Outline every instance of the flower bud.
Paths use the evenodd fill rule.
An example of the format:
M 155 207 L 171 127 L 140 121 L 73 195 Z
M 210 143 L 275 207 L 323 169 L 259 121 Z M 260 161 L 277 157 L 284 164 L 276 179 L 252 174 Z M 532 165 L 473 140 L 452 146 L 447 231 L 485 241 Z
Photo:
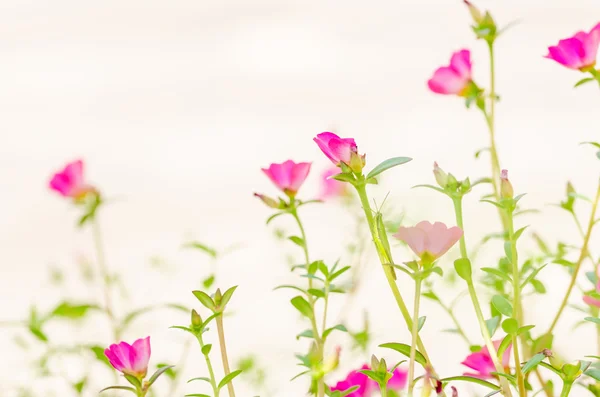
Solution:
M 480 10 L 467 0 L 464 0 L 465 5 L 467 6 L 470 13 L 473 19 L 473 20 L 476 24 L 480 24 L 484 19 L 483 14 L 479 11 Z
M 274 199 L 265 195 L 257 193 L 254 193 L 254 196 L 259 198 L 264 203 L 268 206 L 272 208 L 279 209 L 280 207 L 279 203 Z
M 365 159 L 365 155 L 361 155 L 356 152 L 351 152 L 349 166 L 350 168 L 354 173 L 358 174 L 362 173 L 362 171 L 366 163 Z
M 445 189 L 448 183 L 448 176 L 446 172 L 442 169 L 439 166 L 437 162 L 434 162 L 434 167 L 433 171 L 436 181 L 441 188 Z
M 450 172 L 448 175 L 447 183 L 447 187 L 453 191 L 458 187 L 458 182 L 456 178 Z
M 191 313 L 191 323 L 193 328 L 199 328 L 202 324 L 202 319 L 200 315 L 198 314 L 196 310 L 192 310 Z
M 220 290 L 221 289 L 217 289 L 215 293 L 214 300 L 217 307 L 219 307 L 221 303 L 222 299 L 222 294 Z
M 375 372 L 379 367 L 380 362 L 379 359 L 374 355 L 372 355 L 371 360 L 371 367 Z
M 340 346 L 336 346 L 334 354 L 331 355 L 324 360 L 322 369 L 325 374 L 331 372 L 336 369 L 339 364 L 339 360 L 341 351 L 341 347 Z
M 501 197 L 505 199 L 510 199 L 514 197 L 514 190 L 511 183 L 508 178 L 508 172 L 505 168 L 501 173 Z

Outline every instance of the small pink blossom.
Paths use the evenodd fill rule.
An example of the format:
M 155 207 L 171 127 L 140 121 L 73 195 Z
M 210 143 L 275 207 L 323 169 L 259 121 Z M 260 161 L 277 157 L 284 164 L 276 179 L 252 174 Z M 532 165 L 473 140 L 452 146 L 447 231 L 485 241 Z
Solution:
M 93 188 L 85 183 L 83 169 L 83 160 L 77 160 L 66 165 L 63 170 L 54 174 L 49 183 L 49 187 L 65 197 L 69 197 L 77 199 L 94 190 Z
M 448 228 L 444 223 L 436 222 L 433 224 L 427 221 L 423 221 L 412 227 L 400 227 L 398 232 L 393 236 L 408 244 L 411 249 L 419 258 L 431 261 L 435 260 L 444 254 L 462 237 L 463 233 L 461 229 L 457 227 Z
M 472 67 L 469 50 L 463 49 L 453 54 L 449 65 L 438 68 L 434 73 L 432 77 L 428 82 L 429 89 L 437 94 L 456 95 L 463 96 L 472 79 Z
M 295 196 L 295 195 L 309 174 L 311 163 L 296 163 L 292 160 L 288 160 L 280 164 L 275 163 L 271 164 L 267 169 L 263 168 L 262 170 L 271 180 L 276 186 L 286 194 L 291 197 Z
M 336 167 L 334 168 L 330 168 L 324 171 L 322 175 L 321 191 L 319 197 L 322 200 L 326 200 L 337 197 L 342 196 L 347 192 L 346 184 L 332 178 L 331 177 L 340 173 L 340 169 Z
M 465 372 L 464 375 L 482 379 L 490 379 L 496 377 L 491 373 L 497 371 L 491 357 L 488 349 L 484 346 L 479 352 L 472 353 L 466 357 L 462 364 L 478 372 Z M 502 366 L 506 369 L 509 365 L 511 347 L 510 344 L 503 354 L 502 359 Z M 494 347 L 496 351 L 495 354 L 497 354 L 497 351 L 502 341 L 498 340 L 493 342 Z
M 513 198 L 514 194 L 514 189 L 508 177 L 508 172 L 505 168 L 501 172 L 501 197 L 504 198 Z
M 600 308 L 600 299 L 592 297 L 593 296 L 588 295 L 584 295 L 583 298 L 584 303 L 589 304 L 587 305 L 594 306 Z
M 600 46 L 600 22 L 595 27 L 591 29 L 589 33 L 581 31 L 577 33 L 572 37 L 566 39 L 560 40 L 556 46 L 552 46 L 548 48 L 548 53 L 545 57 L 553 60 L 566 67 L 571 69 L 580 70 L 593 67 L 595 65 L 599 46 Z
M 137 340 L 131 345 L 125 342 L 121 342 L 118 344 L 113 344 L 108 348 L 104 352 L 110 363 L 116 370 L 125 374 L 133 376 L 139 379 L 143 379 L 147 373 L 148 365 L 151 353 L 150 337 L 145 337 L 147 338 Z
M 369 370 L 371 369 L 369 365 L 365 364 L 358 370 L 354 370 L 349 373 L 344 380 L 338 382 L 335 386 L 331 387 L 331 391 L 344 391 L 356 386 L 360 387 L 353 392 L 347 395 L 347 397 L 372 397 L 379 388 L 378 384 L 360 371 L 361 370 Z M 406 386 L 407 380 L 407 372 L 398 368 L 396 368 L 387 384 L 388 390 L 400 391 Z
M 344 162 L 346 165 L 350 165 L 353 153 L 357 153 L 357 146 L 353 138 L 342 138 L 331 132 L 324 132 L 319 134 L 313 139 L 326 156 L 337 166 Z

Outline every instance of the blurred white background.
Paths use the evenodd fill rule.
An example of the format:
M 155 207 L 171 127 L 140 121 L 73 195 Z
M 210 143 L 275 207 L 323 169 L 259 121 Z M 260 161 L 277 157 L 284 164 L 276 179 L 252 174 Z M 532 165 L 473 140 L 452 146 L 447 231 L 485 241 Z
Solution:
M 131 285 L 131 306 L 171 300 L 199 307 L 190 292 L 208 272 L 209 261 L 199 253 L 180 250 L 183 242 L 193 238 L 220 248 L 240 243 L 242 247 L 219 263 L 219 286 L 240 285 L 231 306 L 235 313 L 226 323 L 231 355 L 259 354 L 278 396 L 301 396 L 306 384 L 287 382 L 297 371 L 292 353 L 306 349 L 294 336 L 303 329 L 286 292 L 272 292 L 273 286 L 297 280 L 287 269 L 286 254 L 301 254 L 275 240 L 264 222 L 270 211 L 252 196 L 252 192 L 276 193 L 259 168 L 288 159 L 313 162 L 313 172 L 300 196 L 310 199 L 318 190 L 318 173 L 329 164 L 311 139 L 317 133 L 334 128 L 342 135 L 355 137 L 370 166 L 395 155 L 413 156 L 414 162 L 390 172 L 375 197 L 381 200 L 389 190 L 394 208 L 407 210 L 409 223 L 424 219 L 454 222 L 450 202 L 433 191 L 409 189 L 417 183 L 432 183 L 432 161 L 459 176 L 480 177 L 489 174 L 489 158 L 474 159 L 473 152 L 489 143 L 483 117 L 475 110 L 466 111 L 462 100 L 430 94 L 425 83 L 435 68 L 447 63 L 453 50 L 471 48 L 477 82 L 487 86 L 488 69 L 486 45 L 473 39 L 468 12 L 459 0 L 306 2 L 278 1 L 61 1 L 4 0 L 0 2 L 0 178 L 3 182 L 0 198 L 0 280 L 1 322 L 24 318 L 31 303 L 48 310 L 64 293 L 84 301 L 99 292 L 80 287 L 58 290 L 47 282 L 49 265 L 65 266 L 77 277 L 77 256 L 94 257 L 89 229 L 74 229 L 77 212 L 46 187 L 51 174 L 73 159 L 84 158 L 89 179 L 115 201 L 101 212 L 109 265 Z M 577 145 L 582 141 L 599 139 L 600 90 L 592 84 L 573 90 L 579 75 L 543 58 L 547 46 L 600 21 L 600 3 L 596 0 L 477 1 L 478 7 L 491 9 L 500 26 L 519 19 L 520 23 L 498 41 L 498 143 L 502 166 L 509 169 L 516 191 L 528 193 L 523 205 L 545 212 L 519 221 L 551 238 L 581 244 L 575 226 L 563 212 L 546 204 L 563 199 L 565 183 L 570 179 L 582 194 L 592 195 L 600 164 L 591 149 Z M 373 258 L 351 324 L 360 325 L 362 310 L 368 306 L 374 332 L 374 352 L 398 359 L 376 347 L 377 343 L 406 340 L 407 335 L 378 265 Z M 333 204 L 303 208 L 312 257 L 337 260 L 353 219 Z M 456 374 L 467 349 L 455 335 L 438 332 L 449 324 L 446 316 L 427 301 L 423 309 L 430 319 L 421 333 L 442 375 Z M 175 361 L 185 336 L 167 326 L 188 323 L 188 316 L 160 311 L 139 321 L 126 336 L 127 341 L 152 333 L 155 359 Z M 12 343 L 17 328 L 0 328 L 0 395 L 7 395 L 7 385 L 32 382 L 26 366 L 29 359 Z M 528 321 L 545 329 L 567 286 L 565 272 L 556 265 L 541 273 L 549 292 L 543 299 L 529 300 Z M 596 351 L 593 327 L 570 328 L 582 315 L 569 311 L 557 327 L 557 347 L 571 359 Z M 497 214 L 491 206 L 478 203 L 478 190 L 466 202 L 466 233 L 469 241 L 498 228 Z M 79 329 L 79 338 L 108 342 L 108 332 L 99 317 L 95 326 Z M 206 375 L 198 350 L 194 350 L 188 377 Z M 478 338 L 469 303 L 461 305 L 470 336 Z M 345 349 L 343 371 L 367 360 Z M 166 275 L 148 266 L 155 256 L 166 262 Z M 55 328 L 50 334 L 67 344 L 70 333 Z M 46 396 L 46 382 L 38 382 L 36 390 Z M 403 279 L 401 289 L 410 295 L 411 283 Z M 239 384 L 241 397 L 256 395 Z M 191 385 L 184 392 L 198 392 L 201 384 Z M 333 340 L 343 344 L 348 340 L 341 333 Z M 408 260 L 409 253 L 401 250 L 395 256 Z M 80 368 L 65 369 L 74 378 Z

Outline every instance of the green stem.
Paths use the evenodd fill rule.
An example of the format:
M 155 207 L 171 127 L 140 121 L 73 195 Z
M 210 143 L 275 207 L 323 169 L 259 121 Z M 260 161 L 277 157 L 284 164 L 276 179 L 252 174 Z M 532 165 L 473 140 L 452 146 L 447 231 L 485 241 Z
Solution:
M 210 382 L 209 382 L 213 390 L 214 397 L 219 397 L 219 391 L 212 364 L 210 359 L 209 354 L 205 354 L 203 353 L 206 363 L 209 374 L 209 378 Z M 202 350 L 205 345 L 202 337 L 202 333 L 198 333 L 196 336 Z
M 381 397 L 387 397 L 387 393 L 388 389 L 387 388 L 387 384 L 380 384 L 380 391 Z
M 229 364 L 226 346 L 224 331 L 223 318 L 223 314 L 216 317 L 216 321 L 221 353 L 222 360 L 224 372 L 224 376 L 228 376 L 231 372 Z M 227 384 L 228 389 L 229 397 L 235 397 L 235 393 L 233 383 L 233 381 L 229 381 Z
M 578 260 L 575 265 L 569 286 L 561 304 L 553 320 L 549 329 L 546 334 L 551 334 L 558 323 L 559 319 L 567 304 L 571 293 L 575 285 L 579 271 L 584 260 L 587 256 L 589 244 L 595 222 L 596 213 L 600 199 L 600 185 L 599 183 L 595 198 L 593 202 L 590 218 L 584 240 Z
M 571 382 L 566 382 L 566 380 L 563 384 L 563 387 L 561 391 L 560 397 L 565 397 L 569 396 L 573 383 Z
M 508 233 L 510 244 L 510 252 L 511 256 L 510 261 L 512 266 L 513 296 L 513 310 L 512 317 L 518 321 L 521 317 L 520 313 L 521 303 L 521 298 L 520 294 L 521 290 L 520 281 L 520 276 L 516 243 L 512 210 L 507 210 L 508 229 Z M 513 335 L 513 350 L 519 394 L 522 397 L 526 397 L 526 393 L 523 374 L 521 370 L 521 364 L 519 353 L 519 347 L 517 337 Z
M 411 346 L 409 358 L 408 385 L 408 395 L 412 396 L 415 383 L 414 378 L 414 372 L 416 352 L 416 345 L 419 332 L 418 327 L 418 323 L 421 291 L 422 279 L 420 275 L 415 279 L 415 288 L 414 301 L 413 318 L 416 321 L 413 321 L 411 333 L 412 337 L 411 342 Z
M 96 253 L 96 260 L 99 272 L 102 279 L 102 288 L 104 299 L 104 308 L 109 318 L 112 328 L 114 341 L 118 342 L 120 338 L 120 333 L 116 317 L 114 313 L 111 295 L 110 286 L 111 281 L 106 261 L 104 247 L 101 230 L 99 224 L 96 213 L 94 217 L 92 224 L 93 237 Z
M 395 280 L 395 275 L 390 264 L 393 264 L 393 258 L 389 257 L 378 234 L 377 229 L 367 195 L 364 177 L 361 176 L 359 182 L 358 180 L 355 186 L 358 194 L 368 223 L 372 238 L 388 283 L 409 331 L 413 329 L 413 320 L 397 286 Z M 429 366 L 433 376 L 437 376 L 421 338 L 417 334 L 417 346 L 419 350 L 425 358 Z M 445 395 L 442 391 L 441 395 Z
M 315 314 L 310 318 L 313 335 L 317 349 L 319 363 L 323 361 L 324 353 L 324 343 L 321 337 L 318 329 Z M 296 221 L 298 225 L 303 243 L 302 247 L 303 249 L 307 271 L 310 264 L 310 260 L 305 230 L 295 208 L 290 212 Z M 317 397 L 325 397 L 325 386 L 323 376 L 317 380 Z M 315 308 L 315 299 L 311 294 L 307 294 L 308 301 L 311 307 L 313 313 L 316 313 Z M 308 277 L 308 289 L 313 289 L 313 280 Z M 325 323 L 327 307 L 325 309 L 323 322 Z
M 489 352 L 495 352 L 496 350 L 494 346 L 487 326 L 484 318 L 479 299 L 476 292 L 472 279 L 468 279 L 467 284 L 469 293 L 476 315 L 484 342 Z M 457 225 L 464 232 L 460 240 L 460 250 L 462 258 L 468 259 L 468 254 L 464 229 L 464 223 L 462 205 L 462 197 L 452 197 L 453 201 Z M 497 373 L 505 373 L 503 366 L 497 354 L 490 354 Z M 503 390 L 503 394 L 508 397 L 512 395 L 510 387 L 505 377 L 500 377 L 500 381 Z

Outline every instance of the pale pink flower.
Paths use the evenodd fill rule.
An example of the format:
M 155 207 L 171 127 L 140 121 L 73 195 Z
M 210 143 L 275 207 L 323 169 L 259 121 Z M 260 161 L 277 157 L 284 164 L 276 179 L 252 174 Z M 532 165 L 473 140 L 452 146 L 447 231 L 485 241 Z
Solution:
M 400 227 L 398 231 L 394 236 L 400 240 L 405 242 L 419 258 L 431 261 L 435 260 L 447 252 L 463 235 L 463 231 L 456 226 L 449 228 L 443 223 L 439 222 L 432 224 L 427 221 L 423 221 L 412 227 Z
M 297 192 L 309 174 L 311 163 L 295 163 L 292 159 L 280 164 L 272 163 L 267 169 L 263 168 L 262 170 L 271 180 L 277 187 L 289 196 L 293 197 Z
M 313 139 L 326 156 L 338 167 L 342 162 L 349 166 L 352 157 L 352 153 L 357 153 L 357 146 L 353 138 L 342 138 L 331 132 L 324 132 L 319 134 Z
M 588 295 L 584 295 L 583 298 L 584 303 L 589 304 L 587 305 L 598 307 L 600 308 L 600 299 L 598 299 Z
M 82 160 L 77 160 L 66 165 L 63 170 L 54 174 L 49 183 L 49 187 L 65 197 L 79 198 L 94 190 L 93 188 L 85 183 L 83 169 L 83 164 Z
M 340 169 L 336 167 L 333 168 L 330 168 L 324 171 L 322 175 L 321 190 L 319 197 L 322 200 L 326 200 L 337 197 L 342 196 L 347 192 L 347 185 L 340 181 L 334 179 L 331 177 L 340 173 Z
M 137 340 L 131 345 L 125 342 L 121 342 L 118 344 L 113 344 L 108 348 L 104 352 L 110 363 L 116 370 L 125 374 L 133 376 L 139 379 L 143 379 L 147 373 L 148 365 L 151 353 L 150 337 L 145 337 L 147 338 Z
M 331 387 L 331 391 L 345 391 L 355 386 L 359 386 L 359 389 L 349 394 L 348 397 L 372 397 L 375 392 L 379 391 L 379 387 L 377 383 L 364 374 L 358 371 L 363 370 L 369 370 L 371 369 L 369 365 L 365 364 L 358 370 L 354 370 L 349 373 L 344 380 L 340 381 L 333 387 Z M 407 380 L 407 371 L 397 368 L 396 368 L 387 384 L 388 390 L 400 391 L 406 386 Z
M 432 77 L 428 82 L 429 89 L 437 94 L 456 95 L 460 96 L 464 94 L 472 79 L 472 67 L 469 50 L 463 49 L 453 54 L 449 65 L 438 68 L 434 73 Z
M 578 70 L 589 68 L 595 66 L 599 45 L 600 47 L 600 22 L 595 27 L 591 29 L 589 33 L 581 31 L 577 33 L 572 37 L 566 39 L 560 40 L 556 46 L 552 46 L 548 48 L 549 53 L 544 57 L 551 59 L 568 68 Z
M 462 364 L 478 372 L 465 372 L 464 375 L 482 379 L 490 379 L 496 377 L 491 373 L 497 371 L 491 357 L 488 349 L 484 346 L 479 352 L 472 353 L 466 357 Z M 510 357 L 511 346 L 510 344 L 503 354 L 502 359 L 502 366 L 508 369 Z M 493 353 L 496 354 L 502 340 L 497 340 L 493 342 L 496 352 Z

